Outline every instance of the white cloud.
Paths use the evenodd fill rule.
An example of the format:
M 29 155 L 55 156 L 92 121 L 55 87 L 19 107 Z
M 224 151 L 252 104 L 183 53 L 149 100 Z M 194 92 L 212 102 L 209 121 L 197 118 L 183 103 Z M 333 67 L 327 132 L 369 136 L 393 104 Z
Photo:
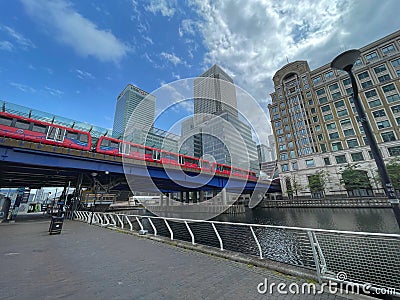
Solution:
M 197 22 L 190 19 L 184 19 L 183 21 L 182 19 L 181 25 L 179 28 L 179 35 L 182 37 L 186 32 L 186 34 L 195 35 L 196 33 L 196 29 L 198 25 Z
M 177 1 L 167 0 L 152 0 L 150 4 L 144 8 L 146 9 L 146 10 L 151 12 L 154 14 L 160 13 L 165 17 L 171 17 L 175 14 L 176 8 L 175 10 L 176 2 Z
M 187 27 L 199 30 L 207 51 L 204 57 L 204 69 L 216 63 L 234 77 L 235 83 L 243 87 L 250 93 L 266 108 L 266 103 L 270 101 L 269 93 L 273 91 L 272 76 L 289 61 L 302 60 L 308 60 L 311 69 L 328 63 L 338 54 L 345 49 L 358 48 L 395 31 L 400 28 L 400 18 L 398 18 L 399 1 L 393 0 L 382 2 L 375 0 L 367 0 L 360 2 L 345 0 L 324 0 L 320 1 L 302 0 L 294 2 L 290 0 L 267 0 L 241 1 L 237 0 L 223 1 L 201 0 L 191 0 L 190 5 L 194 8 L 201 20 L 196 25 Z M 182 36 L 185 31 L 181 30 Z
M 95 79 L 94 75 L 92 73 L 81 70 L 80 69 L 76 69 L 77 77 L 81 79 Z
M 95 57 L 101 61 L 107 61 L 118 62 L 131 51 L 131 47 L 121 41 L 108 30 L 102 30 L 97 27 L 98 26 L 74 10 L 71 4 L 62 0 L 51 1 L 45 0 L 21 0 L 30 16 L 35 20 L 48 26 L 49 29 L 53 31 L 53 36 L 61 43 L 73 48 L 80 56 L 91 56 Z
M 29 48 L 36 48 L 36 47 L 31 40 L 25 37 L 14 29 L 8 26 L 1 26 L 0 28 L 4 31 L 11 37 L 15 40 L 15 42 L 21 46 L 24 50 L 27 50 Z
M 154 43 L 152 39 L 148 36 L 143 36 L 143 39 L 147 41 L 149 44 L 153 45 Z
M 178 64 L 182 63 L 182 62 L 181 58 L 178 57 L 173 53 L 160 52 L 162 53 L 160 55 L 165 58 L 176 66 Z
M 12 51 L 14 47 L 13 48 L 13 44 L 8 41 L 0 41 L 0 50 L 9 51 L 11 52 Z
M 63 93 L 64 95 L 64 92 L 60 90 L 47 87 L 48 86 L 45 86 L 45 90 L 50 94 L 53 96 L 55 96 L 60 97 Z
M 35 93 L 36 91 L 37 90 L 27 85 L 19 83 L 14 82 L 10 82 L 10 85 L 14 87 L 23 92 Z

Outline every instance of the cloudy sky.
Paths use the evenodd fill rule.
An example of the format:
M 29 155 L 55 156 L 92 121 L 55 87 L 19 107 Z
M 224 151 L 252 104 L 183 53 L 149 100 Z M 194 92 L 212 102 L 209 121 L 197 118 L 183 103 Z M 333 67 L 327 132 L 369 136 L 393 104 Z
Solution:
M 253 96 L 265 109 L 270 100 L 269 93 L 273 90 L 272 75 L 288 61 L 307 60 L 312 68 L 328 63 L 338 54 L 347 49 L 360 47 L 400 29 L 400 2 L 396 0 L 377 1 L 373 0 L 353 1 L 336 0 L 316 1 L 254 0 L 250 1 L 166 0 L 149 1 L 133 0 L 100 1 L 54 0 L 0 1 L 0 99 L 108 128 L 112 127 L 116 98 L 126 84 L 132 83 L 149 92 L 156 90 L 162 85 L 179 79 L 197 76 L 216 62 L 233 77 L 236 83 Z M 158 126 L 167 128 L 168 124 L 159 123 Z M 184 107 L 190 112 L 190 105 Z

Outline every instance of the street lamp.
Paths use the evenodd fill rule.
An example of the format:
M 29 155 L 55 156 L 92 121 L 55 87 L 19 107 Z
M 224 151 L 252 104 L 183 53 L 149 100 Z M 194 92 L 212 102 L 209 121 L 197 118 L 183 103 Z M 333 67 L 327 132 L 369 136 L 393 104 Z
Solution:
M 353 73 L 352 68 L 355 62 L 360 56 L 361 52 L 356 49 L 352 49 L 344 52 L 336 57 L 331 63 L 331 68 L 342 70 L 347 72 L 350 77 L 353 91 L 353 98 L 355 107 L 370 147 L 372 154 L 377 166 L 379 174 L 381 178 L 383 187 L 394 212 L 399 227 L 400 229 L 400 217 L 399 200 L 396 195 L 395 191 L 391 182 L 375 138 L 359 97 L 357 84 Z

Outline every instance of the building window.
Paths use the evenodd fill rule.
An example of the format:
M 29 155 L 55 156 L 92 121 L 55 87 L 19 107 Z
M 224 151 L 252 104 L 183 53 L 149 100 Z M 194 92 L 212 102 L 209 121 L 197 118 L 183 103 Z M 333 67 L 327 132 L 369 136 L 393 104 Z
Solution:
M 343 130 L 343 132 L 346 137 L 350 136 L 355 135 L 354 129 L 352 128 L 348 129 Z
M 400 154 L 400 146 L 396 146 L 394 147 L 388 147 L 388 151 L 390 156 L 399 156 Z
M 369 81 L 362 82 L 361 85 L 363 89 L 367 88 L 373 85 L 373 84 L 371 80 L 367 80 Z
M 345 106 L 344 101 L 345 100 L 341 100 L 336 102 L 335 101 L 334 106 L 337 108 L 344 106 Z
M 338 111 L 337 112 L 338 117 L 340 117 L 348 115 L 348 113 L 347 109 L 342 110 Z
M 365 58 L 367 61 L 371 61 L 377 59 L 378 57 L 377 53 L 375 51 L 373 52 L 372 52 L 366 55 Z
M 355 61 L 354 66 L 357 66 L 362 65 L 362 62 L 360 58 L 359 58 Z
M 319 119 L 318 121 L 318 116 L 314 116 L 313 118 L 313 122 L 316 123 L 318 123 Z
M 400 66 L 400 58 L 397 59 L 392 61 L 391 63 L 393 67 L 397 67 Z
M 326 145 L 324 144 L 320 144 L 321 151 L 322 153 L 326 153 L 327 152 Z
M 358 75 L 359 80 L 362 80 L 366 78 L 369 78 L 369 75 L 368 71 L 365 71 L 359 74 Z
M 357 139 L 351 139 L 347 140 L 347 142 L 348 148 L 354 148 L 359 146 L 358 141 Z
M 282 122 L 278 121 L 274 123 L 274 126 L 277 127 L 281 127 L 281 123 Z
M 295 151 L 290 151 L 290 156 L 291 158 L 295 158 L 296 156 Z
M 342 96 L 340 91 L 336 92 L 331 94 L 333 100 L 335 100 L 341 97 Z
M 381 103 L 380 99 L 378 99 L 368 102 L 369 106 L 372 108 L 376 107 L 381 105 Z
M 328 123 L 330 124 L 326 124 L 326 128 L 329 130 L 336 129 L 336 123 Z
M 281 165 L 282 171 L 283 172 L 289 171 L 289 167 L 288 164 L 283 164 Z
M 380 83 L 382 83 L 391 79 L 390 75 L 388 74 L 384 74 L 386 75 L 379 76 L 378 79 Z
M 395 105 L 397 106 L 392 106 L 391 109 L 394 114 L 397 113 L 399 113 L 400 111 L 400 105 Z
M 322 80 L 321 76 L 318 76 L 312 79 L 314 85 L 316 85 L 322 81 Z
M 393 91 L 397 90 L 396 89 L 393 83 L 391 83 L 391 84 L 383 86 L 382 87 L 383 92 L 386 93 Z
M 351 156 L 353 162 L 363 161 L 364 159 L 362 152 L 358 152 L 356 153 L 352 153 Z
M 322 134 L 318 134 L 317 137 L 319 141 L 325 140 L 324 139 L 324 138 Z
M 340 125 L 343 127 L 351 125 L 351 123 L 350 119 L 345 119 L 340 121 Z
M 321 126 L 319 125 L 315 125 L 315 131 L 320 131 L 321 130 Z
M 334 77 L 334 72 L 332 71 L 325 73 L 325 80 L 327 80 Z
M 388 120 L 385 120 L 377 122 L 377 125 L 378 129 L 382 129 L 386 128 L 391 127 L 391 125 L 389 121 Z
M 283 134 L 283 129 L 279 128 L 281 129 L 276 129 L 276 134 Z
M 328 102 L 328 100 L 326 96 L 322 97 L 318 99 L 320 104 L 323 104 Z
M 381 65 L 376 67 L 375 66 L 374 71 L 377 75 L 378 74 L 387 70 L 386 66 L 385 65 Z
M 330 91 L 334 91 L 338 89 L 339 88 L 338 83 L 337 83 L 330 85 L 329 88 Z
M 312 106 L 314 104 L 312 99 L 311 98 L 308 102 L 309 106 Z M 311 93 L 310 96 L 307 97 L 311 97 Z M 309 93 L 309 92 L 308 91 L 308 93 Z
M 325 165 L 331 165 L 330 158 L 329 157 L 325 157 L 323 158 Z
M 394 52 L 395 50 L 394 46 L 392 45 L 394 44 L 391 44 L 387 46 L 382 48 L 381 50 L 383 54 L 387 54 L 391 52 Z
M 338 139 L 339 137 L 339 136 L 338 132 L 332 132 L 334 133 L 330 133 L 329 136 L 330 139 Z
M 346 88 L 346 95 L 352 95 L 353 94 L 353 90 L 352 87 L 348 87 L 350 88 Z
M 323 88 L 318 90 L 317 89 L 316 94 L 319 96 L 326 94 L 325 93 L 325 89 Z
M 366 97 L 367 98 L 371 98 L 377 96 L 377 93 L 375 89 L 372 89 L 374 90 L 367 91 L 364 93 Z
M 313 159 L 310 159 L 305 161 L 306 162 L 306 166 L 309 167 L 313 167 L 314 165 L 314 160 Z
M 324 115 L 324 119 L 325 121 L 332 120 L 333 119 L 333 115 L 330 113 L 331 114 Z
M 384 110 L 385 109 L 381 109 L 373 112 L 372 113 L 375 119 L 376 118 L 386 116 L 386 114 Z
M 386 132 L 381 134 L 382 138 L 383 141 L 386 142 L 392 141 L 396 141 L 396 138 L 393 131 L 389 131 L 391 132 Z
M 331 144 L 332 146 L 332 151 L 338 151 L 343 150 L 343 147 L 341 142 L 336 142 Z
M 337 164 L 346 163 L 347 161 L 345 155 L 337 155 L 339 156 L 335 156 L 335 159 Z
M 292 162 L 292 169 L 294 170 L 298 170 L 298 163 L 296 162 Z
M 387 96 L 386 97 L 388 103 L 394 102 L 400 100 L 400 98 L 399 94 L 395 93 L 397 94 L 394 94 Z
M 287 153 L 281 153 L 280 155 L 280 159 L 283 160 L 287 160 L 288 158 Z
M 322 106 L 321 109 L 322 112 L 326 112 L 331 110 L 330 105 L 324 105 L 326 106 Z
M 344 86 L 349 85 L 351 84 L 351 82 L 350 78 L 346 78 L 348 79 L 343 80 L 343 85 L 346 85 Z

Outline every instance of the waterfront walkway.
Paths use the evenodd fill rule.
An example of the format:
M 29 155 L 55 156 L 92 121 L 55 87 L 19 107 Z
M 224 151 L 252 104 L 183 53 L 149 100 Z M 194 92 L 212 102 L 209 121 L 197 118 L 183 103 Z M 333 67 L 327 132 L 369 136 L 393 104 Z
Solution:
M 290 284 L 294 282 L 301 283 L 300 279 L 279 274 L 275 272 L 180 248 L 148 239 L 74 221 L 66 221 L 61 235 L 48 235 L 49 220 L 39 220 L 35 222 L 18 222 L 11 224 L 0 224 L 0 251 L 1 261 L 0 284 L 0 299 L 192 299 L 342 299 L 341 297 L 325 293 L 321 295 L 279 295 L 275 289 L 273 294 L 260 295 L 257 291 L 257 285 L 267 278 L 269 282 Z

